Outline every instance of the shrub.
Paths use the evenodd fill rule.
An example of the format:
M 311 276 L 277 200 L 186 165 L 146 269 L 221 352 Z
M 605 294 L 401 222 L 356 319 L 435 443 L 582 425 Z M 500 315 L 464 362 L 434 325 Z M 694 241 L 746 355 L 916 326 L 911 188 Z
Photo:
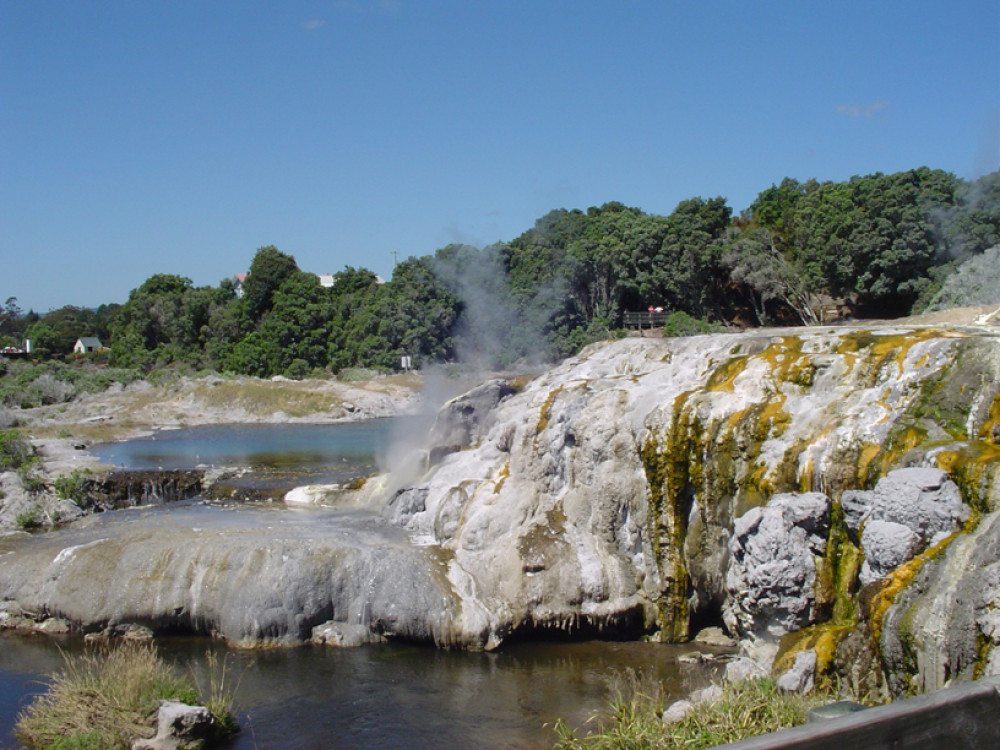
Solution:
M 47 404 L 64 403 L 85 392 L 102 392 L 114 383 L 129 384 L 140 377 L 139 371 L 128 369 L 99 367 L 89 363 L 78 363 L 72 366 L 55 360 L 39 364 L 20 362 L 10 363 L 0 382 L 0 402 L 9 407 L 31 408 Z
M 58 497 L 70 500 L 81 506 L 86 498 L 86 494 L 89 472 L 77 469 L 67 475 L 62 475 L 56 478 L 52 483 L 53 489 Z
M 714 333 L 723 331 L 724 327 L 691 316 L 683 311 L 675 311 L 668 316 L 664 323 L 662 333 L 663 337 L 678 337 Z
M 21 479 L 24 489 L 29 493 L 37 493 L 42 492 L 45 488 L 45 482 L 44 477 L 35 472 L 34 468 L 38 458 L 33 457 L 29 462 L 21 465 L 18 469 L 18 473 Z
M 308 376 L 310 369 L 309 365 L 304 359 L 296 358 L 289 364 L 284 373 L 284 376 L 293 380 L 302 380 Z
M 64 669 L 53 676 L 48 692 L 36 698 L 18 717 L 15 732 L 20 741 L 32 748 L 126 750 L 134 738 L 148 734 L 160 700 L 171 699 L 193 704 L 199 703 L 196 687 L 189 680 L 181 677 L 161 659 L 153 645 L 124 642 L 112 648 L 106 648 L 76 657 L 66 657 Z M 231 718 L 216 717 L 231 723 Z
M 35 458 L 33 449 L 29 441 L 13 430 L 0 430 L 0 471 L 6 471 L 17 470 L 34 462 Z
M 15 525 L 22 530 L 28 530 L 40 526 L 41 510 L 37 505 L 15 515 Z
M 32 388 L 36 391 L 38 399 L 42 405 L 62 403 L 69 401 L 76 395 L 77 389 L 72 383 L 58 379 L 49 373 L 44 373 L 32 382 Z

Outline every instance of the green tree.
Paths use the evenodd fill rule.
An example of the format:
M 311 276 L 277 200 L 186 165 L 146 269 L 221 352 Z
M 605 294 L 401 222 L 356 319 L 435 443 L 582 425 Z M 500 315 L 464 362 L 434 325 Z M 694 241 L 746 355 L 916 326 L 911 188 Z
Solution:
M 58 332 L 49 324 L 42 319 L 29 326 L 25 333 L 25 337 L 32 342 L 32 349 L 33 353 L 42 356 L 61 353 L 61 339 Z
M 99 336 L 97 315 L 94 310 L 73 306 L 65 306 L 47 313 L 40 319 L 54 331 L 57 339 L 51 351 L 60 354 L 69 354 L 80 337 Z
M 402 355 L 412 356 L 415 364 L 450 361 L 455 356 L 454 328 L 461 309 L 460 301 L 434 273 L 432 257 L 408 259 L 397 266 L 383 293 L 379 294 L 372 311 L 377 321 L 374 340 L 370 335 L 357 348 L 361 363 L 385 367 L 398 368 Z
M 303 360 L 310 368 L 325 366 L 328 360 L 327 352 L 330 335 L 330 322 L 334 315 L 334 308 L 327 290 L 320 286 L 317 275 L 296 270 L 286 278 L 274 293 L 272 301 L 272 309 L 268 312 L 259 329 L 261 337 L 267 341 L 270 354 L 268 361 L 268 374 L 283 374 L 295 359 Z
M 266 312 L 271 309 L 274 294 L 284 281 L 293 273 L 299 270 L 294 258 L 281 252 L 273 246 L 265 246 L 258 250 L 251 264 L 249 273 L 244 283 L 243 301 L 247 316 L 254 321 L 260 321 Z
M 24 336 L 26 324 L 23 311 L 18 304 L 16 297 L 8 297 L 4 303 L 0 305 L 0 337 L 4 337 L 10 343 L 6 345 L 19 345 L 20 341 Z
M 156 274 L 130 293 L 128 301 L 119 310 L 112 324 L 111 362 L 117 366 L 147 368 L 176 361 L 184 361 L 197 365 L 202 358 L 203 342 L 202 335 L 211 318 L 211 306 L 215 292 L 210 287 L 194 288 L 190 279 L 170 274 Z
M 734 228 L 727 231 L 723 264 L 729 271 L 731 281 L 750 303 L 758 325 L 767 325 L 772 321 L 768 308 L 776 302 L 785 306 L 796 314 L 803 325 L 811 325 L 819 322 L 819 302 L 815 295 L 810 293 L 802 276 L 782 255 L 777 247 L 775 235 L 764 227 L 752 227 L 744 231 Z
M 605 330 L 620 327 L 623 311 L 641 309 L 645 306 L 639 279 L 649 277 L 669 227 L 667 220 L 662 217 L 648 215 L 636 208 L 629 208 L 619 203 L 608 203 L 596 209 L 591 207 L 587 213 L 589 222 L 583 234 L 568 245 L 570 277 L 569 293 L 574 297 L 574 305 L 588 325 L 596 322 L 596 328 Z
M 786 251 L 794 229 L 795 216 L 799 200 L 804 196 L 816 190 L 820 185 L 816 180 L 809 180 L 804 184 L 792 178 L 785 177 L 778 186 L 772 185 L 760 193 L 744 213 L 745 222 L 765 228 L 770 231 L 775 240 L 776 247 L 782 251 Z
M 852 178 L 847 182 L 824 185 L 799 199 L 796 205 L 793 259 L 814 291 L 824 291 L 852 302 L 859 314 L 885 316 L 907 314 L 930 281 L 930 270 L 945 261 L 940 220 L 954 204 L 956 179 L 946 172 L 921 168 L 891 175 L 878 174 Z
M 662 241 L 653 258 L 649 271 L 639 274 L 639 288 L 642 298 L 652 303 L 662 304 L 667 309 L 683 311 L 697 318 L 712 317 L 722 320 L 727 303 L 725 291 L 726 276 L 722 263 L 722 248 L 719 241 L 730 222 L 732 212 L 723 197 L 709 199 L 695 198 L 682 201 L 667 219 Z

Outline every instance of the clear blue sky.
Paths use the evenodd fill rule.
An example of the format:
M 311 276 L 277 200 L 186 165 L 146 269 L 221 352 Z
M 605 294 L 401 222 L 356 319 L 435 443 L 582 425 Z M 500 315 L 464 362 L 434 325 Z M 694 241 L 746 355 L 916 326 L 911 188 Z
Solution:
M 393 257 L 428 254 L 454 240 L 480 246 L 516 237 L 552 208 L 585 208 L 613 200 L 665 215 L 685 198 L 724 196 L 737 213 L 783 176 L 832 180 L 928 165 L 969 179 L 1000 168 L 1000 4 L 995 0 L 877 2 L 692 2 L 609 0 L 356 0 L 259 2 L 252 0 L 0 0 L 0 301 L 15 295 L 25 310 L 119 302 L 154 272 L 177 273 L 205 286 L 247 268 L 257 248 L 270 243 L 295 256 L 301 268 L 322 274 L 360 265 L 388 277 Z

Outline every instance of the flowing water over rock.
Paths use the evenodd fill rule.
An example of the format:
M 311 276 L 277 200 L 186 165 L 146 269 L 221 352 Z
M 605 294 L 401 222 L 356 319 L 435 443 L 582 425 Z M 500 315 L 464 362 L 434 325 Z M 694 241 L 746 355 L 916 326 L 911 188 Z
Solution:
M 238 701 L 244 730 L 229 746 L 235 749 L 369 747 L 531 748 L 550 745 L 554 737 L 551 724 L 560 717 L 579 727 L 607 702 L 610 679 L 631 669 L 654 677 L 677 697 L 704 686 L 716 667 L 678 662 L 677 656 L 692 649 L 651 643 L 523 643 L 492 654 L 387 644 L 353 649 L 333 649 L 323 646 L 263 651 L 228 651 L 231 674 L 240 678 Z M 291 509 L 273 505 L 206 504 L 191 501 L 93 516 L 54 536 L 36 535 L 35 543 L 58 538 L 66 559 L 82 546 L 101 547 L 101 538 L 132 538 L 139 566 L 156 557 L 142 540 L 180 538 L 193 542 L 226 534 L 252 550 L 260 540 L 281 539 L 291 547 L 309 546 L 326 535 L 386 549 L 407 536 L 380 516 L 355 510 Z M 30 697 L 43 689 L 45 676 L 64 666 L 57 644 L 72 655 L 83 646 L 77 637 L 0 635 L 0 746 L 12 746 L 11 732 L 16 715 Z M 339 450 L 352 457 L 350 463 L 374 466 L 374 455 L 397 427 L 385 422 L 359 432 L 356 425 L 255 429 L 253 437 L 276 455 L 282 442 L 295 447 L 305 436 L 339 466 Z M 228 437 L 245 447 L 246 429 L 235 426 L 229 431 L 215 427 L 207 444 L 203 431 L 196 431 L 196 446 L 182 440 L 186 431 L 170 432 L 171 440 L 115 445 L 119 466 L 150 465 L 132 457 L 150 452 L 150 442 L 158 442 L 156 461 L 171 467 L 189 467 L 195 451 L 208 462 L 230 464 L 234 451 Z M 206 651 L 220 647 L 207 639 L 168 637 L 159 641 L 160 651 L 183 671 L 203 671 Z M 117 565 L 130 554 L 108 546 L 104 565 Z M 135 588 L 134 598 L 164 596 L 147 588 Z M 148 584 L 151 572 L 135 577 Z M 279 456 L 279 464 L 295 467 Z

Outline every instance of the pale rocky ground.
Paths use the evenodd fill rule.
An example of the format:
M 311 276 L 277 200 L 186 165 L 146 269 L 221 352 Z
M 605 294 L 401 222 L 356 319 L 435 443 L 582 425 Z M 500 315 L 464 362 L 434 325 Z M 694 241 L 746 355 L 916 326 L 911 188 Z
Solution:
M 634 338 L 596 345 L 516 389 L 490 383 L 446 405 L 431 441 L 405 471 L 370 479 L 359 492 L 320 487 L 303 494 L 322 508 L 294 510 L 306 522 L 274 531 L 255 523 L 210 530 L 180 514 L 153 531 L 138 517 L 109 538 L 100 523 L 86 518 L 70 532 L 0 542 L 0 620 L 53 611 L 88 629 L 139 621 L 211 631 L 236 643 L 294 643 L 344 628 L 470 648 L 495 648 L 512 634 L 658 632 L 665 640 L 688 638 L 692 624 L 714 613 L 749 652 L 771 656 L 787 629 L 822 624 L 833 602 L 817 581 L 833 579 L 829 509 L 850 491 L 862 538 L 868 519 L 890 534 L 869 535 L 873 556 L 866 575 L 883 576 L 890 566 L 930 544 L 936 551 L 887 609 L 865 605 L 859 627 L 877 627 L 894 693 L 938 685 L 936 675 L 969 676 L 978 668 L 1000 674 L 1000 569 L 995 564 L 1000 534 L 1000 449 L 990 436 L 1000 421 L 1000 333 L 995 309 L 945 313 L 952 319 L 763 330 L 676 339 Z M 914 518 L 899 518 L 874 481 L 899 466 L 939 471 L 957 467 L 965 472 L 962 501 L 983 517 L 973 532 L 961 527 L 969 513 L 938 474 L 918 474 L 918 490 L 946 490 Z M 732 568 L 741 556 L 767 575 L 758 596 L 741 597 L 751 576 Z M 937 424 L 937 409 L 963 412 L 960 435 Z M 896 648 L 896 622 L 905 622 L 914 639 Z M 949 521 L 939 529 L 923 521 L 934 515 Z M 955 403 L 935 402 L 952 388 Z M 918 667 L 907 662 L 916 647 Z M 839 594 L 861 597 L 856 587 Z
M 107 469 L 85 449 L 93 443 L 126 439 L 155 430 L 228 423 L 334 423 L 385 417 L 415 412 L 424 402 L 422 376 L 412 374 L 382 377 L 353 383 L 313 379 L 293 381 L 282 378 L 267 380 L 238 377 L 183 378 L 164 386 L 154 386 L 142 380 L 124 388 L 115 386 L 102 393 L 84 395 L 68 403 L 9 412 L 30 436 L 41 461 L 40 474 L 49 485 L 54 478 L 80 470 L 99 472 Z M 0 473 L 0 534 L 18 529 L 18 518 L 34 513 L 41 524 L 77 519 L 82 512 L 70 501 L 58 498 L 52 491 L 26 492 L 20 477 L 14 472 Z
M 398 415 L 416 410 L 421 402 L 422 378 L 418 375 L 398 375 L 351 383 L 311 379 L 296 381 L 279 378 L 264 380 L 243 377 L 213 376 L 202 378 L 183 378 L 164 386 L 154 386 L 145 381 L 95 394 L 85 394 L 72 402 L 16 412 L 18 420 L 36 435 L 71 433 L 74 437 L 102 440 L 123 439 L 151 429 L 229 423 L 332 423 Z

